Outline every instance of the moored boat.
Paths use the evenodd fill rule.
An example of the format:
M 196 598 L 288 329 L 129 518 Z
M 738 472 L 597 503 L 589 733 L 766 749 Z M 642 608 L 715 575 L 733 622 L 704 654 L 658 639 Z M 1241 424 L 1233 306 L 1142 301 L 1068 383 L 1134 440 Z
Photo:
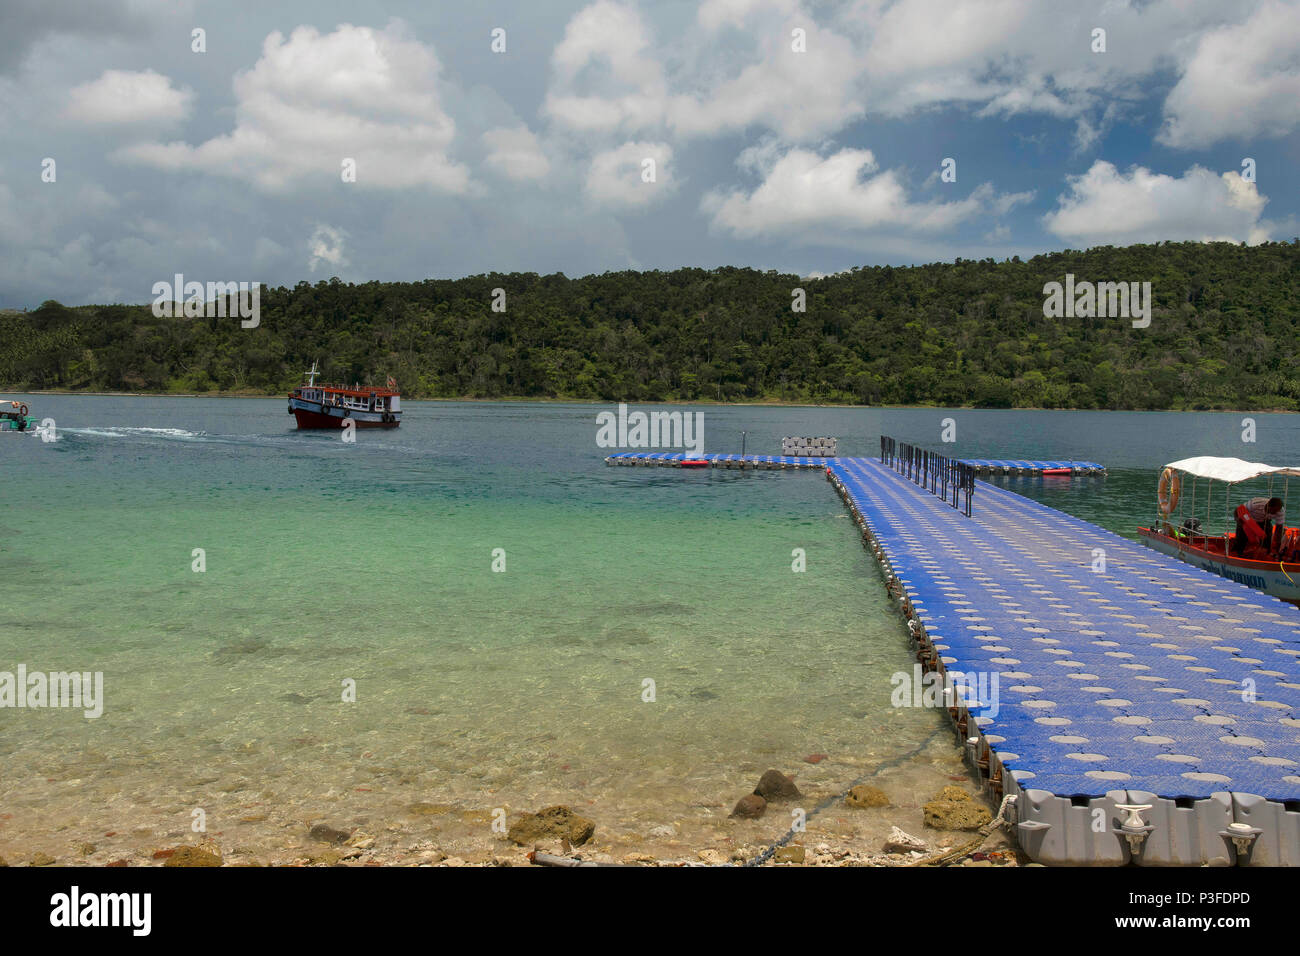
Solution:
M 395 428 L 400 424 L 401 414 L 400 392 L 391 376 L 384 387 L 355 385 L 316 384 L 315 379 L 319 372 L 316 362 L 306 375 L 307 381 L 289 393 L 288 413 L 294 416 L 299 429 L 342 429 L 349 420 L 358 428 Z
M 2 401 L 0 405 L 0 431 L 34 431 L 40 426 L 36 418 L 29 415 L 29 409 L 26 404 L 18 401 Z
M 1300 604 L 1300 528 L 1287 528 L 1284 520 L 1289 478 L 1300 477 L 1300 467 L 1273 466 L 1239 459 L 1203 456 L 1172 462 L 1162 470 L 1157 491 L 1158 521 L 1151 527 L 1137 529 L 1141 541 L 1149 547 L 1226 578 L 1252 587 L 1290 603 Z M 1234 502 L 1233 487 L 1257 479 L 1264 480 L 1266 501 L 1282 501 L 1281 521 L 1262 528 L 1243 502 Z M 1281 494 L 1276 493 L 1275 485 L 1280 480 Z

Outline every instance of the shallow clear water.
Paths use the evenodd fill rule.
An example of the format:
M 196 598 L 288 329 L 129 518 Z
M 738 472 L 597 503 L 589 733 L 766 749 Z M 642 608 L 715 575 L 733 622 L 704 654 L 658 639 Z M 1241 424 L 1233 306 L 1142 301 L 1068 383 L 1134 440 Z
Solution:
M 292 857 L 313 820 L 372 833 L 395 855 L 425 839 L 468 851 L 492 845 L 491 816 L 566 802 L 596 820 L 605 848 L 657 851 L 775 840 L 790 823 L 778 814 L 753 823 L 727 822 L 727 812 L 769 766 L 794 774 L 812 803 L 887 764 L 879 780 L 900 808 L 914 808 L 961 766 L 935 712 L 889 707 L 890 675 L 911 668 L 903 633 L 839 500 L 818 473 L 607 468 L 595 442 L 597 405 L 409 403 L 400 430 L 359 433 L 354 445 L 333 434 L 295 432 L 282 400 L 29 396 L 34 415 L 56 419 L 59 441 L 0 434 L 0 669 L 104 671 L 105 715 L 92 721 L 73 711 L 0 709 L 0 854 L 41 849 L 65 862 L 78 840 L 96 844 L 92 862 L 189 836 L 192 810 L 206 812 L 208 832 L 262 860 Z M 969 457 L 1085 458 L 1111 466 L 1108 479 L 1005 479 L 1006 486 L 1125 534 L 1149 517 L 1157 466 L 1193 454 L 1228 454 L 1269 461 L 1300 460 L 1298 416 L 1257 416 L 1258 443 L 1242 445 L 1240 415 L 703 407 L 707 451 L 747 451 L 777 454 L 783 434 L 839 435 L 841 454 L 872 454 L 881 431 L 937 448 L 942 418 L 955 417 L 960 440 L 946 450 Z M 870 839 L 889 819 L 828 812 L 817 825 L 839 839 Z M 805 549 L 807 572 L 791 572 L 794 548 Z M 206 571 L 192 571 L 193 549 L 204 549 Z M 494 549 L 504 549 L 505 573 L 493 572 Z M 356 702 L 343 701 L 344 682 L 355 681 Z M 646 679 L 655 681 L 655 701 L 642 700 Z M 677 837 L 648 835 L 667 824 Z

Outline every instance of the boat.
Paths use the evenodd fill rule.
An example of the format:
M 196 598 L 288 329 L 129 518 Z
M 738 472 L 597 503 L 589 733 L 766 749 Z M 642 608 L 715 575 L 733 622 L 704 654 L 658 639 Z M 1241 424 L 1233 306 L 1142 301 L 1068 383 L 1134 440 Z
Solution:
M 5 401 L 0 403 L 0 431 L 35 431 L 39 426 L 38 420 L 28 414 L 29 410 L 27 404 L 17 401 Z
M 1300 605 L 1300 528 L 1273 528 L 1265 541 L 1261 529 L 1246 513 L 1242 500 L 1235 500 L 1233 488 L 1241 483 L 1263 478 L 1266 489 L 1256 494 L 1281 498 L 1285 504 L 1290 477 L 1300 477 L 1300 467 L 1276 466 L 1234 458 L 1202 456 L 1168 463 L 1161 472 L 1157 489 L 1158 520 L 1150 528 L 1138 528 L 1139 539 L 1147 546 L 1228 579 L 1253 587 L 1289 603 Z M 1236 540 L 1239 517 L 1247 541 Z
M 400 423 L 401 415 L 400 392 L 393 378 L 389 377 L 385 387 L 355 385 L 317 384 L 318 366 L 314 361 L 311 371 L 304 373 L 307 381 L 289 393 L 288 413 L 294 416 L 299 429 L 342 429 L 349 420 L 358 428 L 396 428 Z

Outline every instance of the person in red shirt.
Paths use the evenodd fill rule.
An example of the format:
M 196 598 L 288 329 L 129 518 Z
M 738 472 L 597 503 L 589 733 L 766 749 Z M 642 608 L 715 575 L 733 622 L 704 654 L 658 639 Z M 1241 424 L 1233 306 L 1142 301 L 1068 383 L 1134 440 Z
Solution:
M 1285 507 L 1281 498 L 1256 497 L 1251 499 L 1244 504 L 1242 509 L 1264 532 L 1259 546 L 1270 553 L 1276 551 L 1279 546 L 1285 530 Z M 1241 554 L 1245 552 L 1248 539 L 1243 522 L 1243 515 L 1239 513 L 1237 519 L 1233 547 L 1234 553 Z

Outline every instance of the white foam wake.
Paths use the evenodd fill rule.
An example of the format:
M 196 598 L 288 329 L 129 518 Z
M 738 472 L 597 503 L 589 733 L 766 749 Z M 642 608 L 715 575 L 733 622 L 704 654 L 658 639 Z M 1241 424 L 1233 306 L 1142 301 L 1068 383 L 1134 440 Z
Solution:
M 77 428 L 63 426 L 57 430 L 71 434 L 113 438 L 150 437 L 190 440 L 203 440 L 208 437 L 206 432 L 196 432 L 175 428 L 161 428 L 118 426 L 89 426 Z

